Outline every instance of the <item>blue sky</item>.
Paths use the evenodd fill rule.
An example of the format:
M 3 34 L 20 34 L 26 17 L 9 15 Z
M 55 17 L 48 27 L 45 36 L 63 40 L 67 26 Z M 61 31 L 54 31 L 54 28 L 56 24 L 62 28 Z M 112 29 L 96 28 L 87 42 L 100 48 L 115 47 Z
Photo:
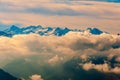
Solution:
M 75 28 L 80 28 L 78 29 L 89 27 L 97 27 L 103 30 L 114 33 L 118 33 L 120 30 L 119 25 L 120 27 L 120 0 L 93 0 L 95 1 L 87 0 L 60 0 L 23 0 L 25 1 L 17 0 L 1 0 L 0 3 L 0 24 L 2 25 L 0 29 L 2 29 L 7 28 L 2 26 L 6 25 L 8 26 L 14 24 L 23 26 L 34 25 L 51 26 L 55 27 L 57 26 Z

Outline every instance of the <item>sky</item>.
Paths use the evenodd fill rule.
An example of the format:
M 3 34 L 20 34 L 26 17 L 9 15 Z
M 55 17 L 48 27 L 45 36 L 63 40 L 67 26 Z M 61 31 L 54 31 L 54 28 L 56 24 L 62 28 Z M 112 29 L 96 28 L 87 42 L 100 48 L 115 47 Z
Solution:
M 41 25 L 45 27 L 47 26 L 58 27 L 56 26 L 63 27 L 67 27 L 80 29 L 84 29 L 87 27 L 96 27 L 108 32 L 115 34 L 120 32 L 120 0 L 93 0 L 95 1 L 87 0 L 23 0 L 25 1 L 19 0 L 0 0 L 0 29 L 4 29 L 9 26 L 15 24 L 13 25 L 17 25 L 23 27 L 31 25 Z

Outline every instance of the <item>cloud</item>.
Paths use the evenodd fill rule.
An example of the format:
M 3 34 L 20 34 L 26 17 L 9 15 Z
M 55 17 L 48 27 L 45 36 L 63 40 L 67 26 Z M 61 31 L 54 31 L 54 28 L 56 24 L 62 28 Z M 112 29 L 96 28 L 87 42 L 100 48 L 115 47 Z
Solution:
M 86 2 L 88 1 L 83 1 L 76 3 L 75 3 L 71 1 L 67 1 L 68 3 L 67 5 L 63 0 L 63 3 L 58 2 L 57 4 L 55 1 L 49 0 L 44 1 L 48 3 L 42 4 L 43 1 L 37 1 L 39 0 L 34 1 L 30 0 L 32 1 L 25 0 L 25 4 L 22 3 L 24 2 L 17 0 L 19 1 L 2 1 L 3 5 L 1 5 L 1 11 L 4 12 L 4 11 L 11 12 L 11 10 L 13 14 L 13 12 L 17 13 L 21 12 L 22 13 L 28 13 L 28 14 L 32 13 L 46 15 L 58 15 L 67 16 L 65 15 L 70 16 L 86 16 L 93 17 L 93 16 L 95 17 L 104 18 L 119 19 L 119 12 L 120 14 L 119 7 L 120 7 L 119 4 L 112 3 L 102 2 L 97 2 L 93 1 L 93 2 L 90 1 Z M 9 7 L 9 8 L 7 7 L 8 5 Z M 99 7 L 99 11 L 98 9 Z M 42 5 L 39 5 L 40 4 Z M 98 15 L 99 14 L 101 15 Z
M 62 57 L 67 57 L 63 55 L 71 56 L 80 55 L 85 58 L 85 55 L 87 56 L 88 55 L 102 54 L 106 56 L 111 55 L 119 55 L 118 53 L 120 49 L 120 41 L 119 36 L 115 35 L 106 34 L 102 34 L 97 36 L 98 35 L 92 35 L 88 33 L 89 34 L 83 33 L 75 32 L 71 32 L 62 37 L 50 36 L 40 36 L 36 34 L 24 35 L 17 35 L 12 37 L 14 38 L 1 37 L 0 40 L 1 48 L 0 46 L 0 51 L 1 55 L 5 56 L 10 55 L 7 59 L 12 56 L 14 57 L 29 56 L 36 55 L 45 56 L 49 55 L 49 61 L 47 62 L 54 62 L 62 60 Z M 91 52 L 93 53 L 88 53 Z M 85 54 L 83 54 L 84 52 Z M 117 60 L 119 60 L 118 58 Z M 7 45 L 4 45 L 5 44 Z M 16 55 L 17 54 L 19 55 Z
M 41 74 L 41 75 L 45 80 L 48 79 L 66 79 L 71 78 L 70 75 L 75 74 L 72 76 L 77 76 L 77 72 L 81 73 L 81 74 L 78 75 L 82 75 L 82 74 L 81 70 L 88 76 L 90 76 L 86 73 L 90 71 L 90 74 L 93 75 L 91 71 L 93 69 L 95 70 L 95 74 L 97 74 L 101 75 L 101 71 L 103 76 L 104 74 L 111 73 L 109 74 L 114 73 L 115 75 L 119 74 L 120 70 L 119 68 L 120 46 L 120 36 L 116 35 L 109 34 L 93 35 L 89 33 L 75 32 L 69 32 L 69 33 L 65 35 L 60 37 L 54 36 L 40 36 L 36 34 L 22 35 L 16 35 L 11 38 L 5 37 L 0 36 L 0 45 L 1 43 L 0 52 L 0 57 L 1 55 L 0 62 L 0 66 L 7 71 L 12 74 L 18 77 L 22 77 L 26 79 L 28 79 L 26 77 L 33 74 Z M 75 69 L 75 71 L 71 71 L 71 68 Z M 67 75 L 69 76 L 64 76 L 61 74 Z M 78 64 L 82 64 L 82 68 L 80 65 Z M 90 79 L 88 80 L 92 80 L 94 79 Z M 80 79 L 75 79 L 78 80 Z
M 62 60 L 64 59 L 62 57 L 58 57 L 58 55 L 55 55 L 54 57 L 48 60 L 48 63 L 53 64 L 57 63 Z
M 32 80 L 43 80 L 40 75 L 34 74 L 36 75 L 33 75 L 29 78 Z
M 112 68 L 109 66 L 110 65 L 106 63 L 102 64 L 97 64 L 97 65 L 90 62 L 91 63 L 86 63 L 82 65 L 84 67 L 82 68 L 86 70 L 95 69 L 101 72 L 106 72 L 107 73 L 111 72 L 116 73 L 120 73 L 120 68 L 118 67 Z M 80 65 L 81 65 L 81 64 L 80 63 Z
M 30 25 L 34 25 L 39 24 L 45 26 L 68 26 L 74 28 L 79 28 L 81 25 L 84 29 L 84 26 L 96 26 L 114 33 L 119 32 L 119 25 L 120 17 L 119 3 L 100 2 L 98 1 L 76 1 L 64 0 L 60 1 L 56 0 L 47 0 L 43 1 L 35 0 L 24 0 L 24 2 L 19 0 L 15 1 L 6 0 L 2 0 L 1 2 L 0 9 L 0 14 L 1 20 L 0 22 L 4 24 L 21 24 L 26 26 Z

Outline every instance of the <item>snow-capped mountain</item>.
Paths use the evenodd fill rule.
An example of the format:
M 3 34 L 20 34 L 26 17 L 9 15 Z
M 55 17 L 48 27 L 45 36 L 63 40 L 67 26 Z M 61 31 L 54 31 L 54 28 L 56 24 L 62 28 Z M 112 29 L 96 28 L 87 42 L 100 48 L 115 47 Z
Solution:
M 87 31 L 88 29 L 90 33 L 98 35 L 103 33 L 104 32 L 96 28 L 87 28 Z
M 11 27 L 3 31 L 0 31 L 0 36 L 4 36 L 11 37 L 14 35 L 21 34 L 28 34 L 33 33 L 38 34 L 42 36 L 43 35 L 48 36 L 49 35 L 62 36 L 71 31 L 74 32 L 83 32 L 87 31 L 92 34 L 97 35 L 99 35 L 103 33 L 104 32 L 96 28 L 88 28 L 85 30 L 71 29 L 64 27 L 66 28 L 56 27 L 52 28 L 54 27 L 43 27 L 39 25 L 37 26 L 31 26 L 25 27 L 21 28 L 23 27 L 18 27 L 14 25 L 11 26 Z

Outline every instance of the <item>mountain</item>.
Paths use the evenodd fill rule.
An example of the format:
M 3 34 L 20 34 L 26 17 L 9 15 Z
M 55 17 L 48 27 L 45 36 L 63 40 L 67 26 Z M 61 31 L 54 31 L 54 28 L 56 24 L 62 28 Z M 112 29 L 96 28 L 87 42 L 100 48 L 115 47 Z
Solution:
M 12 34 L 9 34 L 3 31 L 0 31 L 0 36 L 3 36 L 12 37 Z
M 13 34 L 11 35 L 16 34 L 21 34 L 22 32 L 22 30 L 18 27 L 14 25 L 13 25 L 8 29 L 7 29 L 3 31 L 9 34 Z
M 4 71 L 1 69 L 0 70 L 0 80 L 21 80 L 17 78 Z
M 70 29 L 66 28 L 62 29 L 58 27 L 54 30 L 53 34 L 54 32 L 54 35 L 60 36 L 64 35 L 70 31 L 72 31 Z
M 103 33 L 104 32 L 96 28 L 87 28 L 87 31 L 88 29 L 91 34 L 99 35 Z
M 96 28 L 88 28 L 85 30 L 73 29 L 66 28 L 56 27 L 52 28 L 54 27 L 42 27 L 41 25 L 35 26 L 22 27 L 18 27 L 14 25 L 11 26 L 11 27 L 3 31 L 0 31 L 0 36 L 4 36 L 11 37 L 14 35 L 21 34 L 28 34 L 33 33 L 38 34 L 42 36 L 42 35 L 47 36 L 49 35 L 62 36 L 66 34 L 71 31 L 72 32 L 85 32 L 87 29 L 88 32 L 95 35 L 99 35 L 103 33 L 104 33 L 104 32 Z

